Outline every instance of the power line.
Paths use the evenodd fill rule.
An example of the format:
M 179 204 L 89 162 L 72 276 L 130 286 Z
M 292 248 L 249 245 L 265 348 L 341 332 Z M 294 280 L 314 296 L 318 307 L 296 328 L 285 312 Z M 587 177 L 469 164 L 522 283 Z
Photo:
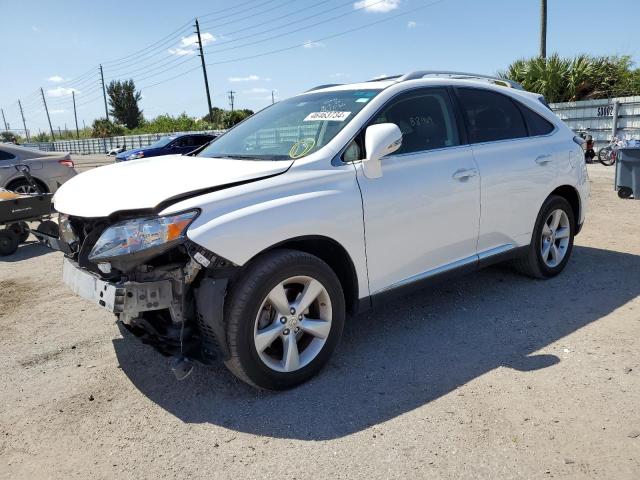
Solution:
M 377 21 L 368 23 L 360 26 L 342 31 L 337 33 L 301 43 L 287 47 L 277 49 L 257 54 L 221 61 L 207 63 L 207 66 L 219 65 L 223 64 L 234 63 L 240 61 L 258 58 L 302 47 L 310 42 L 315 43 L 331 39 L 365 29 L 415 12 L 422 9 L 444 2 L 445 0 L 437 0 L 430 3 L 416 7 L 412 9 L 390 16 L 384 18 Z
M 271 40 L 285 36 L 323 24 L 339 19 L 357 12 L 364 9 L 369 8 L 374 5 L 387 1 L 388 0 L 377 0 L 375 3 L 367 4 L 357 8 L 352 9 L 351 11 L 336 15 L 314 23 L 296 28 L 264 39 L 250 42 L 243 44 L 216 50 L 216 53 L 219 53 L 232 50 L 263 43 Z M 250 38 L 248 36 L 243 38 Z M 311 16 L 306 18 L 312 18 Z M 253 38 L 253 35 L 249 36 Z

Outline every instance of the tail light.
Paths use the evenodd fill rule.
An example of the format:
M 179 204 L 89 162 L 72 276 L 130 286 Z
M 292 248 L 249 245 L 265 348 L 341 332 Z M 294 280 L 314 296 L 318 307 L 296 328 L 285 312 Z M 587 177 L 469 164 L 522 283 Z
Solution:
M 69 159 L 62 159 L 64 160 L 59 160 L 58 163 L 67 167 L 72 168 L 75 166 L 73 161 Z

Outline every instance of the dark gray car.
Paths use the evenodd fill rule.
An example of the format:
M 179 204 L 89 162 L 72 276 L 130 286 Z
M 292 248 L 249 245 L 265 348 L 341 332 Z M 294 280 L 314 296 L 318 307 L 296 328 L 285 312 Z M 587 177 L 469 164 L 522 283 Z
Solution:
M 59 152 L 47 152 L 7 143 L 0 143 L 0 187 L 22 193 L 37 193 L 13 166 L 18 164 L 29 165 L 31 174 L 43 193 L 54 193 L 65 182 L 77 174 L 69 153 Z

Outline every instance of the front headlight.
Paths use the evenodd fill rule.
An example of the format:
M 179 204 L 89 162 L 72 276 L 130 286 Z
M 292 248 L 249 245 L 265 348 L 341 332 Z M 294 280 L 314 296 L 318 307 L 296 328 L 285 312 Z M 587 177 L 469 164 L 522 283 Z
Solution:
M 94 261 L 127 255 L 158 247 L 176 244 L 184 240 L 187 228 L 198 214 L 198 211 L 190 211 L 176 215 L 128 220 L 114 225 L 106 229 L 101 235 L 89 255 L 89 260 Z
M 144 156 L 144 152 L 140 151 L 127 156 L 126 159 L 129 160 L 137 159 L 145 157 Z

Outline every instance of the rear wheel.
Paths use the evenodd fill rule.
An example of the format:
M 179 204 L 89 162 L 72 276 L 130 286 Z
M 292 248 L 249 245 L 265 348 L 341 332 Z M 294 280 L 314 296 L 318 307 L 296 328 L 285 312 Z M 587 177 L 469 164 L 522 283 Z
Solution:
M 619 198 L 626 199 L 630 198 L 633 193 L 632 189 L 628 187 L 619 187 L 618 192 L 618 194 Z
M 609 147 L 605 147 L 599 151 L 598 155 L 598 159 L 600 163 L 606 166 L 612 166 L 615 162 L 615 151 Z
M 13 254 L 17 250 L 19 243 L 19 239 L 17 234 L 13 231 L 9 229 L 0 230 L 0 256 L 4 256 Z
M 19 222 L 9 225 L 7 228 L 15 232 L 19 239 L 19 243 L 24 243 L 28 239 L 30 232 L 27 222 Z
M 7 189 L 15 192 L 21 194 L 36 194 L 44 192 L 41 185 L 38 185 L 38 188 L 36 188 L 30 184 L 26 179 L 20 179 L 10 184 Z M 39 188 L 42 191 L 38 191 Z
M 549 278 L 559 274 L 565 267 L 570 257 L 572 250 L 576 223 L 572 208 L 565 198 L 553 195 L 546 200 L 539 213 L 534 229 L 530 245 L 526 256 L 514 262 L 517 269 L 526 275 L 536 278 Z
M 226 328 L 231 357 L 226 363 L 227 367 L 242 380 L 257 387 L 275 390 L 287 389 L 306 381 L 320 371 L 336 347 L 342 332 L 345 314 L 345 304 L 340 282 L 329 266 L 317 257 L 306 253 L 292 250 L 277 250 L 266 254 L 252 263 L 232 287 L 225 311 Z
M 41 233 L 58 238 L 59 236 L 59 228 L 58 224 L 50 220 L 42 221 L 38 226 L 36 230 Z

